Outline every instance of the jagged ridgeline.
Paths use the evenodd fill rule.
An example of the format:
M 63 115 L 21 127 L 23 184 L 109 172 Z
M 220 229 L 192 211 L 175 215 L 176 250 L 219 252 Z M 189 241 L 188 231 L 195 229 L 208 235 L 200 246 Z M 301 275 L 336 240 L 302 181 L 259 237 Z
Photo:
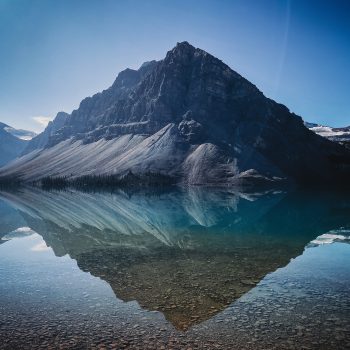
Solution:
M 345 183 L 350 175 L 350 152 L 344 147 L 323 138 L 308 130 L 300 117 L 290 112 L 288 108 L 268 98 L 255 86 L 218 59 L 204 51 L 183 42 L 168 52 L 163 60 L 147 62 L 137 70 L 127 69 L 120 73 L 111 87 L 81 102 L 79 108 L 70 114 L 60 113 L 44 132 L 33 139 L 20 158 L 0 170 L 0 176 L 19 175 L 23 181 L 35 181 L 45 178 L 77 178 L 82 177 L 99 178 L 122 177 L 131 172 L 140 178 L 148 173 L 165 175 L 187 184 L 228 184 L 243 185 L 247 184 L 292 182 L 297 183 Z

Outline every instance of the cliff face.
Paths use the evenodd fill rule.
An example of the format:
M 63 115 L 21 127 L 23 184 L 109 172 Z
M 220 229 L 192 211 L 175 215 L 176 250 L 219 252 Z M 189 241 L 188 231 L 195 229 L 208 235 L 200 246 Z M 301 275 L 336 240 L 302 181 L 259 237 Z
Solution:
M 178 177 L 180 181 L 192 184 L 214 184 L 285 180 L 299 182 L 337 179 L 350 173 L 350 153 L 343 147 L 317 136 L 305 127 L 301 118 L 289 112 L 287 108 L 267 98 L 252 84 L 212 55 L 183 42 L 170 51 L 162 61 L 145 63 L 139 70 L 128 69 L 120 73 L 112 86 L 103 92 L 83 100 L 78 109 L 65 116 L 63 123 L 52 132 L 36 137 L 45 141 L 40 143 L 34 139 L 26 150 L 28 154 L 10 167 L 3 169 L 0 174 L 21 173 L 27 180 L 39 179 L 44 176 L 79 176 L 89 174 L 123 174 L 131 170 L 136 173 L 159 172 Z

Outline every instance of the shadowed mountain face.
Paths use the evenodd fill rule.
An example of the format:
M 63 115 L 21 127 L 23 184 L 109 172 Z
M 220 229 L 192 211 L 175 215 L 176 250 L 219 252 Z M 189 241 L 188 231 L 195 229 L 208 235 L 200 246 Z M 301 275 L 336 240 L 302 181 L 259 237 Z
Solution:
M 175 327 L 184 330 L 215 315 L 252 288 L 267 274 L 287 264 L 293 258 L 301 254 L 308 243 L 317 237 L 334 229 L 350 226 L 350 203 L 347 197 L 332 193 L 255 193 L 251 194 L 194 188 L 187 190 L 178 190 L 167 193 L 135 193 L 131 195 L 121 192 L 111 194 L 71 192 L 47 192 L 29 188 L 16 193 L 1 192 L 1 206 L 13 219 L 7 218 L 6 228 L 14 230 L 20 225 L 29 227 L 41 235 L 57 256 L 69 255 L 76 260 L 80 269 L 101 278 L 109 283 L 117 297 L 125 301 L 135 300 L 145 309 L 161 311 Z
M 111 174 L 122 175 L 131 170 L 135 173 L 158 172 L 176 177 L 178 181 L 193 184 L 240 184 L 262 182 L 276 182 L 284 180 L 300 182 L 336 181 L 350 173 L 350 154 L 345 148 L 320 137 L 306 128 L 301 118 L 290 112 L 286 107 L 267 98 L 253 85 L 218 59 L 184 41 L 168 52 L 163 60 L 144 63 L 139 70 L 126 69 L 120 73 L 111 87 L 82 101 L 78 109 L 67 115 L 59 114 L 47 130 L 32 141 L 26 150 L 26 155 L 9 167 L 2 169 L 0 175 L 19 174 L 26 180 L 36 180 L 46 176 L 61 176 L 78 177 L 84 175 Z

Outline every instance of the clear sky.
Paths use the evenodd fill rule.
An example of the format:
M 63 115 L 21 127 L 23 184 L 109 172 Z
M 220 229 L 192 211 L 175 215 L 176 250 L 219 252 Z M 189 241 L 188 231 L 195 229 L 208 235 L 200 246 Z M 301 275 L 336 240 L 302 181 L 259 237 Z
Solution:
M 106 88 L 112 84 L 118 72 L 128 67 L 137 69 L 144 61 L 163 58 L 168 50 L 180 41 L 186 41 L 209 52 L 222 60 L 253 83 L 269 97 L 284 104 L 306 120 L 334 126 L 350 125 L 350 1 L 332 0 L 220 0 L 113 0 L 0 0 L 0 120 L 12 126 L 41 131 L 47 118 L 53 118 L 61 109 L 69 113 L 78 106 L 82 99 Z

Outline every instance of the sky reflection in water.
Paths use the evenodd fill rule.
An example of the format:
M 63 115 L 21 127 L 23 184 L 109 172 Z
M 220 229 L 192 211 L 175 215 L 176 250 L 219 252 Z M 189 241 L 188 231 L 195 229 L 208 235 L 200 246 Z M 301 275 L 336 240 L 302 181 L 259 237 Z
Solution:
M 316 342 L 320 344 L 347 343 L 349 326 L 347 314 L 350 302 L 346 292 L 350 285 L 350 246 L 345 242 L 316 246 L 310 242 L 332 230 L 341 230 L 342 235 L 349 235 L 350 213 L 350 201 L 347 196 L 334 193 L 243 193 L 195 188 L 164 193 L 114 193 L 48 192 L 28 188 L 16 193 L 2 192 L 0 206 L 1 213 L 0 278 L 2 335 L 14 346 L 13 328 L 20 333 L 21 327 L 32 328 L 43 323 L 51 325 L 46 335 L 48 344 L 53 339 L 51 332 L 54 328 L 60 344 L 73 340 L 68 334 L 60 335 L 66 324 L 78 345 L 97 342 L 95 333 L 102 324 L 110 342 L 134 336 L 142 342 L 169 341 L 169 334 L 176 339 L 178 334 L 186 334 L 186 342 L 195 344 L 198 336 L 204 341 L 235 345 L 240 344 L 280 345 L 281 339 L 292 339 L 293 344 L 283 341 L 284 346 Z M 322 324 L 325 330 L 322 336 L 312 331 Z M 150 334 L 157 334 L 157 328 L 161 335 L 149 340 Z M 21 337 L 30 343 L 30 333 Z M 119 334 L 115 340 L 115 329 Z M 275 333 L 276 326 L 281 330 Z

